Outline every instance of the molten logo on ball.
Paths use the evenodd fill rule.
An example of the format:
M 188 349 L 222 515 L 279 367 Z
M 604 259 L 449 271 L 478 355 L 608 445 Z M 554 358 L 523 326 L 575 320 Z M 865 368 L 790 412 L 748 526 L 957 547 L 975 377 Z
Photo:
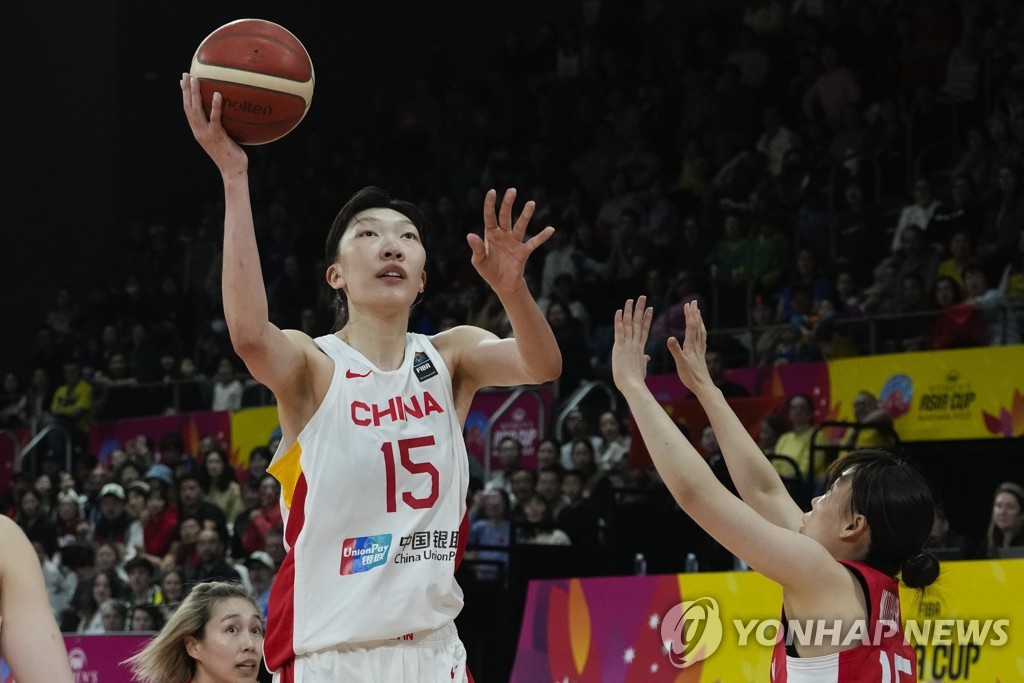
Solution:
M 251 102 L 247 101 L 232 100 L 225 97 L 223 100 L 223 108 L 229 110 L 237 112 L 242 112 L 255 115 L 263 115 L 270 116 L 274 112 L 271 106 L 255 104 Z
M 664 617 L 661 627 L 661 634 L 667 650 L 670 662 L 677 668 L 685 668 L 708 657 L 715 652 L 721 643 L 723 633 L 718 604 L 713 598 L 703 597 L 693 601 L 687 601 L 673 607 Z

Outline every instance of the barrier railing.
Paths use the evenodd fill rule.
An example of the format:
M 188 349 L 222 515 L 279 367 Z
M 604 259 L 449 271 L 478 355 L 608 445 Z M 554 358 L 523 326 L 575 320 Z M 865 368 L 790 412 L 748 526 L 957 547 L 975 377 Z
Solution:
M 580 385 L 564 402 L 554 422 L 554 434 L 561 434 L 569 414 L 589 395 L 595 392 L 602 392 L 608 400 L 608 410 L 617 411 L 617 394 L 604 382 L 589 380 L 585 380 Z
M 920 348 L 908 349 L 900 348 L 897 344 L 898 339 L 894 333 L 903 333 L 916 326 L 927 325 L 938 320 L 945 309 L 929 310 L 911 313 L 889 314 L 866 314 L 861 317 L 837 317 L 826 320 L 820 318 L 816 323 L 829 322 L 839 332 L 848 333 L 859 355 L 874 355 L 912 350 L 937 350 L 941 348 L 954 348 L 1016 345 L 1023 332 L 1019 326 L 1024 322 L 1024 304 L 1006 304 L 985 310 L 977 309 L 978 316 L 998 315 L 998 328 L 990 327 L 988 321 L 984 321 L 985 343 L 968 344 L 962 339 L 953 339 L 950 346 L 932 346 L 933 329 L 925 329 Z M 709 330 L 709 343 L 714 343 L 715 338 L 747 339 L 748 362 L 751 367 L 764 364 L 764 360 L 756 357 L 755 341 L 762 335 L 779 330 L 791 323 L 782 322 L 764 326 L 751 325 L 730 327 Z M 684 329 L 672 329 L 671 334 L 682 337 Z M 992 335 L 997 343 L 992 343 Z
M 57 432 L 63 437 L 64 457 L 67 473 L 72 471 L 72 462 L 73 448 L 71 435 L 66 428 L 58 423 L 51 423 L 46 425 L 35 434 L 24 447 L 18 449 L 13 469 L 17 472 L 22 470 L 24 458 L 45 439 L 52 433 Z M 34 468 L 33 475 L 38 474 L 38 458 L 33 461 Z
M 886 448 L 898 448 L 901 443 L 899 435 L 891 424 L 838 421 L 823 421 L 813 426 L 810 443 L 809 472 L 804 472 L 804 499 L 796 502 L 808 510 L 811 498 L 818 493 L 815 487 L 821 484 L 815 480 L 815 472 L 823 471 L 835 461 L 858 448 L 858 438 L 863 431 L 875 432 L 880 441 L 886 443 Z M 819 439 L 819 435 L 843 429 L 842 440 L 825 438 Z

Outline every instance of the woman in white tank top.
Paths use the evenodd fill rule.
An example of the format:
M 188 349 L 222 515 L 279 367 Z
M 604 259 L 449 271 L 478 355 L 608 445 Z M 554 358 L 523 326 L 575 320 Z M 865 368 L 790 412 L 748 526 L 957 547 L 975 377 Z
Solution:
M 505 340 L 477 327 L 458 326 L 429 338 L 408 334 L 410 309 L 427 284 L 424 226 L 416 207 L 372 187 L 359 192 L 340 212 L 328 234 L 326 279 L 344 307 L 336 333 L 316 340 L 297 330 L 281 330 L 270 322 L 250 204 L 246 154 L 220 126 L 222 98 L 215 94 L 209 118 L 203 110 L 197 80 L 182 75 L 183 105 L 193 133 L 221 172 L 225 195 L 223 278 L 224 311 L 233 346 L 252 374 L 277 396 L 282 432 L 281 445 L 270 469 L 281 480 L 287 554 L 272 592 L 265 651 L 276 680 L 466 681 L 465 654 L 451 621 L 461 606 L 461 592 L 453 581 L 442 581 L 429 562 L 457 562 L 452 526 L 465 514 L 466 460 L 460 432 L 475 392 L 482 387 L 546 383 L 559 375 L 562 361 L 553 335 L 522 277 L 527 257 L 555 232 L 551 226 L 523 241 L 535 205 L 529 201 L 513 222 L 514 189 L 507 190 L 497 211 L 494 189 L 484 198 L 484 235 L 468 234 L 473 266 L 501 301 L 514 334 Z M 378 595 L 382 578 L 413 602 L 408 631 L 400 631 L 390 603 L 379 606 L 351 594 Z M 360 609 L 343 620 L 330 617 L 341 593 Z M 356 445 L 349 435 L 362 434 L 371 429 L 375 438 Z M 332 459 L 360 461 L 342 474 Z M 331 518 L 349 515 L 358 521 L 349 526 Z M 334 515 L 323 513 L 333 498 L 338 507 Z M 406 577 L 422 581 L 417 596 Z M 366 380 L 365 396 L 355 387 Z

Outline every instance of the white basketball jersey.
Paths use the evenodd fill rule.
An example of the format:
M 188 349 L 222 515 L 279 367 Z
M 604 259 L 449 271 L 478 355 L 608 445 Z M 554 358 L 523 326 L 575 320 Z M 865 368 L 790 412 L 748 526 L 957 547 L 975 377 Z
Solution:
M 279 450 L 268 469 L 281 483 L 287 555 L 271 590 L 265 650 L 268 667 L 274 671 L 292 657 L 346 643 L 398 638 L 414 632 L 437 628 L 454 620 L 463 606 L 463 593 L 453 576 L 465 542 L 466 497 L 469 474 L 467 455 L 453 398 L 452 380 L 442 358 L 425 336 L 409 333 L 402 367 L 385 373 L 372 365 L 363 355 L 333 335 L 316 338 L 317 345 L 335 361 L 334 376 L 321 406 L 286 453 Z

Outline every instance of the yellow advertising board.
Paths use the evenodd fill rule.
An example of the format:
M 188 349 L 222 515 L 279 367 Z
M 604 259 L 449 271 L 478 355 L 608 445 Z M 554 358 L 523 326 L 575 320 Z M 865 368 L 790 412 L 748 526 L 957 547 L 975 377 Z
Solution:
M 752 571 L 534 581 L 530 583 L 511 682 L 526 683 L 549 680 L 579 683 L 768 683 L 773 645 L 778 637 L 782 595 L 779 586 Z M 905 636 L 916 651 L 918 682 L 1006 683 L 1024 681 L 1024 560 L 944 562 L 938 582 L 924 592 L 901 588 L 901 602 Z M 912 683 L 912 678 L 897 667 L 885 683 Z
M 232 413 L 231 418 L 232 452 L 231 460 L 236 467 L 243 468 L 248 467 L 249 457 L 253 448 L 267 445 L 273 432 L 279 424 L 279 418 L 276 406 L 246 408 Z
M 781 615 L 782 593 L 780 586 L 757 573 L 752 572 L 692 573 L 678 575 L 681 594 L 686 601 L 696 596 L 707 596 L 716 601 L 720 611 L 723 628 L 723 635 L 718 648 L 701 663 L 700 681 L 767 681 L 773 647 L 766 644 L 778 634 L 775 623 Z M 759 624 L 745 631 L 736 624 Z
M 901 587 L 901 603 L 906 635 L 918 654 L 918 681 L 963 681 L 985 683 L 1005 683 L 1024 680 L 1024 560 L 944 562 L 939 581 L 923 593 Z
M 895 429 L 903 441 L 998 438 L 1024 436 L 1024 345 L 1013 346 L 885 355 L 843 359 L 829 363 L 832 414 L 839 420 L 853 421 L 853 398 L 861 391 L 868 391 L 878 398 L 883 408 L 893 416 Z

